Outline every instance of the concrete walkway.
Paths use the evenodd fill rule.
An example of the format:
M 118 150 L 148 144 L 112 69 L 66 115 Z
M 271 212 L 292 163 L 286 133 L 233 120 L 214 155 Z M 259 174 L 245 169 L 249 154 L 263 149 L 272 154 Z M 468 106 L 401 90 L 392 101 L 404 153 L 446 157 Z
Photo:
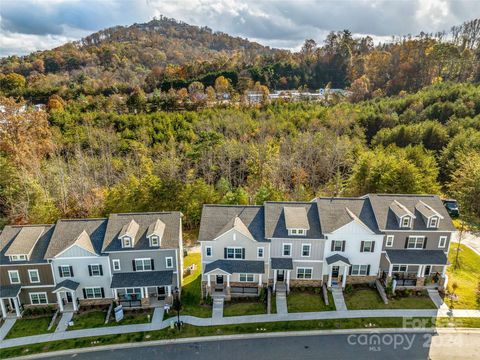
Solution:
M 0 341 L 3 340 L 14 325 L 17 319 L 18 318 L 8 318 L 6 319 L 5 319 L 3 324 L 0 329 Z
M 60 320 L 55 331 L 57 333 L 66 331 L 68 327 L 68 323 L 72 320 L 73 316 L 73 312 L 65 312 L 63 313 L 62 314 Z
M 277 314 L 281 315 L 288 314 L 287 300 L 285 291 L 277 291 L 276 296 L 276 308 Z
M 408 325 L 408 318 L 419 317 L 457 317 L 480 318 L 480 310 L 400 310 L 363 310 L 331 311 L 281 314 L 269 314 L 225 317 L 219 318 L 199 318 L 191 316 L 181 316 L 182 322 L 196 326 L 209 326 L 226 325 L 248 323 L 257 323 L 287 321 L 316 320 L 337 319 L 349 318 L 402 317 L 407 318 L 406 322 Z M 0 341 L 0 348 L 4 348 L 16 346 L 23 346 L 37 343 L 60 340 L 87 337 L 98 337 L 98 336 L 150 331 L 163 329 L 170 326 L 170 322 L 168 318 L 161 323 L 154 323 L 127 325 L 86 329 L 53 333 L 10 339 Z
M 222 319 L 223 317 L 224 297 L 222 296 L 214 296 L 213 299 L 212 318 L 217 319 Z
M 432 301 L 438 309 L 447 310 L 449 309 L 448 305 L 445 303 L 444 302 L 439 293 L 438 290 L 434 289 L 428 289 L 427 292 Z
M 347 309 L 343 294 L 343 292 L 342 288 L 338 285 L 333 285 L 331 289 L 332 289 L 332 293 L 335 305 L 337 311 L 346 311 Z
M 151 322 L 157 324 L 161 324 L 163 320 L 164 314 L 164 308 L 162 307 L 156 307 L 154 310 Z

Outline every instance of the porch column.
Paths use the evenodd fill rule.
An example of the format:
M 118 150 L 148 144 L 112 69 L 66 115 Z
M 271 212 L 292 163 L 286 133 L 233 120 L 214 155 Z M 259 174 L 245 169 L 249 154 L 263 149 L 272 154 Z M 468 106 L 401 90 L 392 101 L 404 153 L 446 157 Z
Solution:
M 145 298 L 148 298 L 149 296 L 148 291 L 148 287 L 145 287 Z
M 331 287 L 332 283 L 332 267 L 330 266 L 328 266 L 328 279 L 327 286 L 330 287 Z
M 207 281 L 208 287 L 211 287 L 211 278 L 209 273 L 207 276 Z
M 118 294 L 117 289 L 113 289 L 113 293 L 115 301 L 116 300 L 118 300 Z
M 345 288 L 346 284 L 347 273 L 348 266 L 345 265 L 344 267 L 344 271 L 342 279 L 342 288 Z
M 391 277 L 392 275 L 393 268 L 393 264 L 390 264 L 389 267 L 388 273 L 388 277 Z
M 72 298 L 72 302 L 74 311 L 77 311 L 78 309 L 77 302 L 77 298 L 75 292 L 76 291 L 71 291 Z
M 14 297 L 13 300 L 14 305 L 17 318 L 18 317 L 22 316 L 21 315 L 19 306 L 19 302 L 17 297 Z
M 417 273 L 417 278 L 422 277 L 423 277 L 423 268 L 425 268 L 421 265 L 419 265 Z
M 63 312 L 64 310 L 63 304 L 60 292 L 57 292 L 56 294 L 58 306 L 59 306 L 60 312 Z
M 171 294 L 171 285 L 167 286 L 167 294 L 170 298 Z
M 445 266 L 447 265 L 443 266 L 442 272 L 442 276 L 444 279 L 446 272 L 446 270 L 447 266 Z
M 144 292 L 144 288 L 142 287 L 140 288 L 141 292 L 141 298 L 143 299 L 145 297 Z
M 227 276 L 227 288 L 231 287 L 230 286 L 230 279 L 231 275 L 229 273 Z
M 287 270 L 286 279 L 286 288 L 288 292 L 289 290 L 290 274 L 290 270 Z
M 4 299 L 0 299 L 0 303 L 2 315 L 3 318 L 5 319 L 7 316 L 6 308 L 4 303 Z
M 262 274 L 259 274 L 259 278 L 258 285 L 261 286 L 262 284 Z
M 273 291 L 275 291 L 277 278 L 277 271 L 275 268 L 274 272 L 273 287 Z

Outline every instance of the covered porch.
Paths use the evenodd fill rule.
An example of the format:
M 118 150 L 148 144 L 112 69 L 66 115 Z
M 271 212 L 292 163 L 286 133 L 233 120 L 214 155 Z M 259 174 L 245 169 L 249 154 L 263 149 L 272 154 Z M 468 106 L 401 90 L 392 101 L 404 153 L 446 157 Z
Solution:
M 78 311 L 79 305 L 79 299 L 77 295 L 77 290 L 79 286 L 79 283 L 68 279 L 59 283 L 52 292 L 56 294 L 58 306 L 61 312 L 74 312 Z
M 388 262 L 388 269 L 384 270 L 382 274 L 382 278 L 386 284 L 391 280 L 395 280 L 395 287 L 422 287 L 445 288 L 449 279 L 446 274 L 446 269 L 448 265 L 448 260 L 446 254 L 440 250 L 387 250 L 385 255 Z
M 291 272 L 293 269 L 293 262 L 291 258 L 271 258 L 271 266 L 273 273 L 273 290 L 274 292 L 278 290 L 283 291 L 287 291 L 287 294 L 290 290 L 290 284 Z
M 5 319 L 8 317 L 15 317 L 20 318 L 22 311 L 22 306 L 19 299 L 19 295 L 21 290 L 21 285 L 7 285 L 5 286 L 0 286 L 0 303 L 2 315 L 2 318 Z
M 111 286 L 114 296 L 116 302 L 124 307 L 132 308 L 147 307 L 161 307 L 166 303 L 171 304 L 173 300 L 172 292 L 173 282 L 173 271 L 151 271 L 147 272 L 119 273 L 113 275 Z
M 349 272 L 349 269 L 351 265 L 348 258 L 338 254 L 334 254 L 326 258 L 327 265 L 328 269 L 328 278 L 327 285 L 329 289 L 333 285 L 337 285 L 341 282 L 341 287 L 344 289 L 346 285 L 347 276 Z

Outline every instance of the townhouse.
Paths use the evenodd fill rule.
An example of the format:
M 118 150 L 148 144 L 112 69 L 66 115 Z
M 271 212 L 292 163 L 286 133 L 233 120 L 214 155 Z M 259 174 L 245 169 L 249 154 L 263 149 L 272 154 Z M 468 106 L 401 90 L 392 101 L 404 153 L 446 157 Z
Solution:
M 24 307 L 47 305 L 56 303 L 53 291 L 55 283 L 50 264 L 45 260 L 44 256 L 53 232 L 53 225 L 26 225 L 22 226 L 6 226 L 0 234 L 0 303 L 2 318 L 9 316 L 20 317 Z
M 137 307 L 160 306 L 164 302 L 173 302 L 173 291 L 181 291 L 182 278 L 183 274 L 182 216 L 181 212 L 153 212 L 151 213 L 139 213 L 111 214 L 108 219 L 103 243 L 102 252 L 108 255 L 112 275 L 110 287 L 116 301 L 126 307 Z

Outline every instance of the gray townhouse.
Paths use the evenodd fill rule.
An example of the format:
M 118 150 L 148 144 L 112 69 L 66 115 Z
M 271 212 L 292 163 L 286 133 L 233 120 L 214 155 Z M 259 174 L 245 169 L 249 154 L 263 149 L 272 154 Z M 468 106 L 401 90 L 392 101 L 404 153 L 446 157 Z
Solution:
M 27 225 L 11 226 L 7 225 L 0 234 L 0 302 L 1 314 L 3 318 L 12 317 L 20 317 L 24 308 L 57 304 L 54 293 L 55 281 L 50 264 L 45 260 L 44 256 L 52 236 L 53 230 L 53 225 Z
M 232 297 L 259 295 L 260 291 L 268 282 L 269 270 L 269 244 L 264 235 L 264 206 L 204 205 L 199 233 L 199 239 L 201 246 L 202 274 L 202 290 L 203 296 L 221 294 L 228 300 Z
M 110 286 L 116 301 L 126 307 L 150 307 L 163 305 L 163 301 L 172 303 L 173 297 L 173 290 L 181 288 L 183 272 L 182 217 L 181 212 L 153 212 L 149 213 L 137 213 L 111 214 L 108 219 L 102 249 L 102 253 L 108 254 L 111 272 L 111 281 Z
M 77 311 L 80 305 L 97 305 L 111 303 L 113 296 L 110 286 L 111 275 L 108 256 L 102 252 L 102 245 L 107 226 L 107 218 L 100 219 L 62 219 L 57 221 L 49 245 L 44 257 L 50 262 L 55 279 L 55 287 L 53 292 L 56 296 L 57 304 L 61 312 Z
M 445 288 L 447 284 L 446 268 L 448 264 L 448 253 L 452 234 L 456 231 L 448 214 L 439 197 L 435 195 L 404 195 L 370 194 L 365 197 L 370 201 L 379 229 L 384 235 L 384 240 L 380 265 L 381 272 L 380 276 L 385 283 L 389 283 L 391 279 L 395 280 L 397 286 L 404 286 L 421 288 L 427 286 Z

